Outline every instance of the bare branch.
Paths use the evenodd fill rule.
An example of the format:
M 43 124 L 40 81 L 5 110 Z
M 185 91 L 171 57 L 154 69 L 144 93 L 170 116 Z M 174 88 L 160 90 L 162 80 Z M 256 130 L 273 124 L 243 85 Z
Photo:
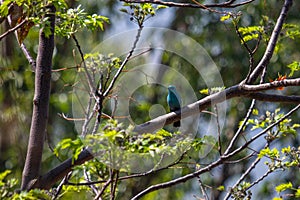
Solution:
M 73 159 L 71 158 L 68 159 L 51 170 L 44 175 L 39 177 L 39 181 L 38 179 L 39 184 L 39 188 L 44 189 L 50 189 L 57 181 L 61 180 L 64 176 L 70 172 L 73 166 L 75 166 L 80 165 L 89 160 L 93 159 L 93 156 L 88 149 L 85 149 L 79 154 L 78 159 L 76 159 L 73 163 Z
M 9 34 L 15 31 L 20 28 L 29 21 L 25 20 L 23 20 L 22 22 L 12 28 L 11 28 L 1 35 L 0 36 L 0 41 Z
M 151 186 L 139 193 L 130 200 L 135 200 L 139 199 L 149 193 L 157 190 L 167 188 L 187 181 L 198 176 L 199 175 L 204 173 L 210 171 L 217 166 L 218 166 L 223 163 L 223 159 L 221 156 L 220 158 L 209 165 L 193 173 L 189 174 L 186 175 L 167 182 L 154 185 Z
M 222 155 L 222 151 L 221 136 L 221 131 L 220 127 L 219 118 L 218 105 L 214 105 L 214 107 L 216 114 L 217 131 L 218 133 L 218 147 L 219 155 Z
M 9 6 L 9 9 L 11 12 L 9 16 L 10 17 L 7 17 L 9 24 L 12 28 L 10 29 L 5 33 L 0 36 L 0 42 L 2 38 L 2 36 L 4 37 L 8 34 L 12 32 L 14 32 L 19 44 L 20 44 L 21 49 L 23 52 L 30 65 L 31 65 L 32 71 L 35 71 L 36 66 L 36 62 L 30 54 L 24 43 L 20 43 L 18 36 L 17 30 L 28 23 L 28 20 L 26 19 L 18 23 L 18 19 L 20 19 L 21 18 L 22 8 L 16 4 L 15 3 L 11 3 Z M 0 3 L 4 2 L 2 1 L 4 0 L 0 0 Z
M 230 0 L 226 2 L 217 4 L 200 4 L 184 3 L 180 3 L 168 1 L 154 0 L 119 0 L 128 3 L 150 3 L 154 4 L 163 5 L 170 7 L 175 7 L 192 8 L 196 8 L 205 9 L 213 7 L 228 8 L 232 8 L 237 7 L 248 4 L 254 1 L 255 0 L 247 0 L 240 3 L 238 3 L 234 4 L 235 1 L 234 0 Z
M 52 200 L 53 200 L 57 199 L 63 187 L 63 185 L 65 185 L 68 181 L 68 180 L 70 177 L 72 173 L 73 172 L 69 172 L 63 179 L 56 189 L 56 192 Z
M 184 107 L 179 111 L 166 114 L 153 119 L 143 124 L 137 125 L 134 130 L 135 132 L 140 133 L 144 133 L 148 132 L 149 133 L 153 132 L 158 129 L 159 129 L 168 124 L 170 124 L 183 118 L 196 114 L 212 105 L 216 104 L 235 97 L 241 97 L 252 98 L 260 100 L 275 102 L 288 102 L 299 103 L 300 97 L 298 96 L 294 96 L 286 97 L 278 95 L 273 95 L 258 93 L 254 93 L 261 90 L 266 90 L 264 83 L 262 87 L 258 86 L 253 86 L 256 90 L 252 90 L 251 86 L 246 86 L 249 90 L 244 90 L 239 86 L 233 86 L 222 91 L 211 95 L 204 98 L 198 101 L 188 105 Z M 275 88 L 284 84 L 286 85 L 299 85 L 300 83 L 298 79 L 279 81 L 265 84 L 270 88 Z M 285 83 L 278 83 L 283 82 Z
M 36 62 L 35 60 L 31 55 L 29 51 L 26 47 L 24 43 L 23 42 L 20 46 L 26 58 L 31 66 L 32 71 L 36 72 L 35 71 L 36 67 Z
M 295 96 L 277 95 L 272 94 L 258 93 L 252 93 L 244 97 L 258 100 L 268 102 L 288 103 L 300 103 L 300 96 Z
M 85 63 L 84 55 L 82 51 L 79 43 L 75 35 L 73 33 L 72 35 L 72 39 L 73 39 L 78 50 L 79 51 L 82 62 L 85 72 L 87 78 L 91 93 L 94 93 L 96 89 L 95 88 L 94 83 L 91 76 L 88 71 L 87 67 Z
M 257 85 L 241 85 L 242 89 L 248 91 L 255 91 L 255 92 L 267 90 L 274 89 L 281 87 L 292 86 L 299 86 L 300 84 L 300 78 L 295 78 L 297 79 L 286 79 L 279 81 L 275 81 L 268 83 L 261 84 Z
M 136 38 L 132 47 L 130 51 L 127 55 L 126 57 L 119 68 L 109 85 L 105 92 L 104 92 L 103 96 L 106 97 L 112 89 L 117 79 L 121 73 L 127 63 L 132 56 L 133 53 L 136 48 L 136 46 L 140 38 L 143 27 L 141 27 L 143 26 L 139 27 L 138 32 L 136 36 Z
M 107 180 L 98 194 L 94 199 L 97 200 L 101 198 L 101 196 L 104 192 L 107 187 L 108 187 L 112 180 L 110 179 L 108 180 Z
M 237 140 L 240 135 L 245 127 L 250 117 L 255 106 L 256 101 L 257 100 L 253 99 L 250 106 L 244 119 L 243 118 L 243 122 L 242 124 L 237 131 L 234 136 L 230 141 L 230 143 L 224 154 L 227 154 L 231 149 L 232 147 L 233 149 L 234 144 Z

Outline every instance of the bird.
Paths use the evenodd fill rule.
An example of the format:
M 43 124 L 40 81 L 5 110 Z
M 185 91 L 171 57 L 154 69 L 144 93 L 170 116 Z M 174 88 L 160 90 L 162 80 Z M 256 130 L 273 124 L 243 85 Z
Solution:
M 167 103 L 169 107 L 171 112 L 178 111 L 181 109 L 181 99 L 179 93 L 177 91 L 175 86 L 173 85 L 172 85 L 168 86 L 168 88 Z M 176 127 L 180 127 L 180 121 L 177 121 L 173 123 L 173 126 Z

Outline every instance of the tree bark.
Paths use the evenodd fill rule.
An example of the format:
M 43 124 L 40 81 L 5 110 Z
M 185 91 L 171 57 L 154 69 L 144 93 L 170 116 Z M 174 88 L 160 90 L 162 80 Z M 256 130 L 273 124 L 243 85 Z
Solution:
M 54 38 L 55 16 L 55 8 L 53 5 L 49 5 L 45 8 L 47 9 L 45 16 L 49 19 L 50 25 L 44 25 L 49 27 L 42 28 L 39 35 L 39 45 L 35 77 L 35 90 L 33 102 L 33 110 L 30 133 L 26 159 L 22 177 L 22 183 L 21 190 L 28 190 L 37 185 L 36 182 L 38 180 L 40 173 L 40 169 L 42 158 L 43 147 L 48 116 L 49 101 L 50 93 L 51 70 L 52 68 L 52 60 L 54 45 Z M 51 34 L 47 36 L 45 34 L 45 29 L 50 27 Z

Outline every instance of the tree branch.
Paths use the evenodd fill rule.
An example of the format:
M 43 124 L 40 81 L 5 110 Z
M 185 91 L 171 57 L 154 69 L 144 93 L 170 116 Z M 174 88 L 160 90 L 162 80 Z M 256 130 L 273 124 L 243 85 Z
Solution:
M 135 126 L 134 132 L 141 133 L 150 133 L 165 126 L 183 118 L 196 114 L 210 106 L 220 103 L 235 97 L 242 97 L 255 99 L 264 101 L 294 103 L 300 103 L 300 96 L 286 96 L 258 93 L 258 91 L 270 90 L 282 86 L 299 86 L 300 82 L 298 79 L 289 79 L 291 80 L 276 81 L 269 83 L 257 85 L 236 85 L 219 92 L 206 97 L 198 101 L 188 105 L 182 108 L 181 111 L 173 112 L 160 116 L 143 124 Z M 88 149 L 84 149 L 80 154 L 77 160 L 73 164 L 71 158 L 62 163 L 58 166 L 41 177 L 39 178 L 40 188 L 49 189 L 56 182 L 64 177 L 75 165 L 79 165 L 93 158 Z M 247 83 L 251 83 L 255 81 L 258 76 L 269 62 L 272 56 L 276 42 L 288 9 L 291 4 L 292 0 L 286 0 L 276 25 L 265 53 L 261 61 L 251 75 Z M 168 182 L 168 184 L 159 187 L 164 188 L 178 183 L 178 182 L 183 182 L 195 176 L 210 170 L 224 161 L 225 160 L 221 158 L 216 161 L 194 173 L 185 176 L 173 181 Z M 147 1 L 122 0 L 125 2 L 150 3 L 155 3 L 159 4 L 162 2 L 157 0 Z M 113 79 L 106 91 L 101 95 L 107 96 L 115 82 Z M 156 190 L 155 186 L 147 189 L 146 193 Z M 223 3 L 231 4 L 235 2 L 234 0 Z M 226 159 L 232 155 L 233 152 L 226 155 Z M 239 147 L 238 152 L 243 150 Z M 244 1 L 248 3 L 252 1 Z M 209 4 L 204 6 L 209 7 Z M 175 2 L 174 6 L 178 4 Z M 167 3 L 166 1 L 161 3 Z
M 66 175 L 71 171 L 72 167 L 83 164 L 83 163 L 92 159 L 93 159 L 93 156 L 88 149 L 85 149 L 79 154 L 78 159 L 75 160 L 75 161 L 71 158 L 70 158 L 66 160 L 62 163 L 48 172 L 44 175 L 39 177 L 39 181 L 38 179 L 39 184 L 39 188 L 44 189 L 50 189 L 54 184 L 62 179 Z
M 225 90 L 212 95 L 206 97 L 198 101 L 188 105 L 182 108 L 181 112 L 172 112 L 158 117 L 143 124 L 135 126 L 134 132 L 141 133 L 147 133 L 152 132 L 163 127 L 164 125 L 171 124 L 176 120 L 190 116 L 196 114 L 212 105 L 214 105 L 235 97 L 242 97 L 255 99 L 265 101 L 275 102 L 296 103 L 300 103 L 300 96 L 290 96 L 276 95 L 260 93 L 254 93 L 254 91 L 248 91 L 242 90 L 240 86 L 233 86 Z M 40 187 L 44 189 L 49 189 L 54 184 L 65 176 L 71 170 L 73 166 L 79 165 L 93 158 L 93 156 L 88 149 L 84 149 L 80 154 L 77 160 L 72 165 L 72 160 L 71 158 L 67 160 L 41 177 L 40 178 Z
M 10 29 L 5 33 L 3 35 L 6 36 L 5 34 L 6 34 L 10 33 L 14 31 L 15 33 L 15 35 L 26 58 L 31 66 L 33 72 L 34 71 L 35 71 L 36 66 L 36 62 L 30 54 L 24 43 L 20 43 L 18 36 L 17 30 L 28 23 L 28 20 L 26 19 L 24 20 L 20 23 L 18 23 L 18 21 L 22 16 L 22 7 L 21 7 L 14 3 L 11 3 L 9 7 L 10 13 L 9 17 L 7 17 L 9 24 L 12 28 Z M 3 3 L 3 0 L 0 0 L 1 3 Z M 1 34 L 0 38 L 1 37 L 3 36 Z M 0 40 L 1 41 L 2 38 Z
M 11 28 L 1 35 L 0 36 L 0 41 L 9 34 L 15 31 L 20 28 L 29 21 L 25 20 L 23 20 L 22 22 L 12 28 Z
M 134 131 L 138 133 L 149 133 L 153 132 L 158 129 L 159 129 L 168 124 L 170 124 L 183 118 L 196 114 L 212 105 L 214 105 L 235 97 L 243 97 L 272 102 L 300 103 L 300 96 L 285 96 L 269 94 L 257 93 L 255 92 L 262 90 L 266 90 L 267 85 L 268 89 L 275 88 L 284 83 L 280 83 L 279 82 L 289 81 L 284 84 L 287 84 L 300 86 L 300 82 L 296 79 L 288 81 L 289 80 L 276 81 L 275 86 L 271 83 L 263 84 L 262 88 L 260 85 L 254 86 L 245 86 L 250 90 L 243 90 L 243 86 L 233 86 L 222 91 L 206 97 L 198 101 L 188 105 L 182 108 L 181 111 L 172 112 L 158 117 L 151 120 L 135 127 Z M 254 88 L 258 90 L 254 90 Z
M 287 79 L 279 81 L 275 81 L 268 83 L 261 84 L 257 85 L 241 85 L 242 89 L 248 91 L 256 91 L 254 92 L 262 91 L 266 90 L 275 89 L 279 87 L 294 86 L 299 86 L 300 84 L 300 78 L 295 78 L 297 79 Z
M 153 4 L 164 5 L 170 7 L 175 7 L 192 8 L 205 9 L 213 7 L 228 8 L 232 8 L 248 4 L 254 1 L 255 0 L 247 0 L 240 3 L 238 3 L 234 4 L 235 1 L 234 0 L 230 0 L 226 2 L 222 3 L 210 4 L 203 4 L 203 5 L 199 3 L 200 4 L 184 3 L 180 3 L 167 1 L 155 0 L 119 0 L 128 3 L 149 3 Z
M 244 97 L 254 99 L 262 101 L 270 102 L 287 103 L 300 103 L 300 96 L 294 96 L 276 95 L 272 94 L 258 93 L 252 93 L 247 95 Z
M 266 133 L 268 131 L 272 128 L 279 124 L 282 121 L 288 117 L 300 108 L 300 104 L 299 104 L 289 112 L 286 114 L 281 118 L 256 135 L 252 137 L 252 138 L 240 147 L 228 154 L 224 154 L 224 155 L 219 157 L 218 159 L 207 166 L 198 170 L 198 171 L 194 172 L 167 182 L 162 183 L 154 185 L 151 186 L 139 193 L 134 197 L 130 200 L 136 200 L 149 193 L 157 190 L 170 187 L 187 181 L 191 179 L 209 171 L 223 163 L 226 159 L 227 160 L 232 157 L 246 148 L 259 137 Z M 227 148 L 231 148 L 230 146 Z
M 120 75 L 125 66 L 129 60 L 132 56 L 133 53 L 136 48 L 138 42 L 141 36 L 141 31 L 142 33 L 143 26 L 140 26 L 134 42 L 132 47 L 130 51 L 127 55 L 126 57 L 120 66 L 114 77 L 112 79 L 109 85 L 103 94 L 104 98 L 105 97 L 109 94 L 113 87 L 117 79 Z
M 54 40 L 55 12 L 55 8 L 53 5 L 49 5 L 48 8 L 50 12 L 45 15 L 49 20 L 50 24 L 51 33 L 47 38 L 43 28 L 40 32 L 37 65 L 35 76 L 35 92 L 33 102 L 33 112 L 28 146 L 27 153 L 22 179 L 22 183 L 21 190 L 28 190 L 32 188 L 38 187 L 38 180 L 42 158 L 43 147 L 45 136 L 46 127 L 48 118 L 48 112 L 50 92 L 51 71 L 53 50 L 54 50 Z

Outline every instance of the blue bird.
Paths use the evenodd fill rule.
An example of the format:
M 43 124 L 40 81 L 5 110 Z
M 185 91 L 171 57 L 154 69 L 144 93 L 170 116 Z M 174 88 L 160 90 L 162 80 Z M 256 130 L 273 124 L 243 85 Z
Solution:
M 180 96 L 177 91 L 175 86 L 171 85 L 168 87 L 168 91 L 167 102 L 171 112 L 177 111 L 181 109 L 181 100 Z M 173 123 L 173 126 L 176 127 L 180 127 L 180 121 L 177 121 Z

